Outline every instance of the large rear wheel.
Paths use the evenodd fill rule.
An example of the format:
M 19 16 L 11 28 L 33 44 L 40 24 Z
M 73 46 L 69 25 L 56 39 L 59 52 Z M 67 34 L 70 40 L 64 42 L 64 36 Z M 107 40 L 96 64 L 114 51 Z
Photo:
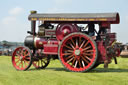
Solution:
M 95 41 L 91 39 L 92 38 L 87 35 L 82 33 L 73 33 L 71 34 L 70 34 L 63 39 L 59 47 L 59 51 L 58 49 L 59 53 L 58 51 L 59 58 L 61 62 L 64 66 L 64 67 L 70 71 L 79 72 L 84 72 L 89 70 L 95 65 L 97 58 L 97 47 Z

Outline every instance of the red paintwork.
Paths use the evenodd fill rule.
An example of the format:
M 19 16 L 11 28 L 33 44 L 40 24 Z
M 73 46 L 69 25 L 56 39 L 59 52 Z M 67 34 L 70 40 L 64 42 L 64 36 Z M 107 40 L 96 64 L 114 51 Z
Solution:
M 35 37 L 34 42 L 35 47 L 39 49 L 44 47 L 42 46 L 45 44 L 47 44 L 47 39 L 43 38 Z
M 114 41 L 116 41 L 116 33 L 108 33 L 108 34 L 110 38 L 109 44 L 110 42 L 109 46 L 111 46 Z
M 54 39 L 50 39 L 48 40 L 44 38 L 36 38 L 35 43 L 36 41 L 36 48 L 43 48 L 43 53 L 46 54 L 54 55 L 58 55 L 58 48 L 60 40 L 61 40 L 67 35 L 73 32 L 78 31 L 76 25 L 68 24 L 62 24 L 58 25 L 58 26 L 56 30 L 56 37 L 58 40 Z M 110 57 L 108 57 L 110 58 L 106 57 L 106 48 L 104 44 L 103 45 L 104 41 L 102 40 L 98 41 L 96 41 L 98 50 L 98 55 L 99 57 L 98 62 L 104 62 L 107 58 L 110 62 L 111 61 L 111 56 L 109 55 Z M 110 38 L 109 42 L 109 46 L 113 45 L 112 44 L 116 39 L 116 33 L 107 33 L 107 34 Z M 55 31 L 49 30 L 48 29 L 46 35 L 48 36 L 52 36 L 49 34 L 47 34 L 51 32 L 55 32 Z M 107 24 L 103 23 L 102 24 L 101 26 L 106 27 L 110 26 L 109 25 L 107 22 Z M 69 33 L 65 35 L 64 35 L 64 30 L 65 30 Z M 78 56 L 77 56 L 76 55 L 77 59 L 81 58 Z M 55 33 L 51 33 L 53 34 Z M 81 48 L 80 50 L 82 50 Z M 75 50 L 74 51 L 75 53 Z
M 58 51 L 59 41 L 55 39 L 50 39 L 48 40 L 44 38 L 36 38 L 35 43 L 36 41 L 36 48 L 39 48 L 37 49 L 42 48 L 44 49 L 43 53 L 45 54 L 56 55 L 58 54 Z M 106 48 L 103 43 L 103 40 L 99 40 L 101 41 L 96 41 L 97 43 L 98 51 L 98 55 L 99 57 L 98 62 L 103 62 L 107 59 L 106 56 Z M 116 40 L 115 37 L 116 39 L 116 34 L 114 33 L 108 33 L 109 38 L 110 36 L 109 46 L 113 45 L 111 44 Z M 110 60 L 111 60 L 111 57 L 107 58 Z M 79 58 L 79 56 L 76 57 Z
M 59 41 L 63 39 L 63 38 L 69 34 L 74 32 L 78 32 L 78 29 L 77 25 L 73 24 L 59 24 L 56 29 L 56 37 L 58 41 L 59 39 Z
M 109 29 L 110 27 L 110 22 L 102 22 L 100 26 L 103 27 L 105 27 Z
M 44 49 L 43 53 L 46 54 L 57 55 L 58 53 L 58 45 L 52 44 L 46 44 L 44 45 Z
M 18 49 L 17 47 L 13 53 L 12 58 L 12 63 L 14 67 L 18 70 L 25 70 L 30 66 L 31 62 L 31 56 L 30 58 L 31 54 L 26 48 L 22 47 L 18 47 Z
M 103 62 L 106 60 L 110 60 L 108 61 L 111 62 L 112 57 L 119 56 L 120 54 L 120 52 L 117 48 L 117 54 L 115 55 L 116 54 L 110 55 L 108 54 L 110 53 L 107 53 L 106 49 L 112 46 L 112 44 L 116 39 L 116 33 L 107 33 L 107 35 L 108 35 L 110 39 L 108 45 L 109 46 L 105 46 L 104 41 L 102 40 L 96 41 L 98 49 L 98 62 L 102 63 Z
M 58 44 L 59 42 L 55 39 L 50 39 L 48 40 L 44 38 L 37 38 L 35 39 L 36 47 L 37 48 L 39 49 L 40 48 L 44 49 L 43 53 L 46 54 L 50 54 L 57 55 L 58 53 Z
M 106 53 L 106 49 L 104 45 L 103 44 L 103 40 L 101 41 L 97 41 L 96 44 L 97 42 L 98 52 L 98 62 L 102 62 L 101 63 L 105 61 L 107 58 Z
M 36 36 L 34 43 L 35 41 L 35 47 L 39 49 L 42 48 L 40 49 L 44 49 L 43 53 L 46 54 L 52 54 L 57 55 L 58 53 L 58 43 L 60 42 L 55 39 L 50 39 L 48 40 L 44 38 L 37 38 Z M 56 37 L 58 40 L 62 40 L 64 37 L 65 36 L 73 32 L 78 32 L 78 29 L 76 25 L 70 24 L 61 24 L 57 27 L 56 32 Z M 53 33 L 54 36 L 54 29 L 53 31 L 51 30 L 47 30 L 48 31 L 44 34 L 47 36 L 51 36 Z M 52 34 L 51 33 L 52 31 Z
M 96 52 L 96 47 L 95 47 L 93 42 L 92 41 L 89 37 L 84 35 L 80 33 L 81 34 L 75 34 L 68 37 L 62 42 L 60 49 L 60 54 L 59 52 L 60 56 L 60 59 L 62 63 L 63 65 L 64 63 L 64 66 L 68 69 L 72 71 L 78 72 L 83 71 L 85 71 L 91 68 L 91 67 L 94 63 L 96 60 L 96 55 L 97 57 Z M 77 44 L 73 47 L 72 48 L 74 49 L 64 48 L 67 46 L 65 45 L 72 44 L 72 43 L 68 41 L 73 39 L 71 38 L 77 38 L 75 39 L 79 38 L 83 38 L 86 40 L 84 41 L 88 40 L 88 45 L 89 43 L 92 48 L 86 49 L 86 51 L 93 50 L 93 55 L 92 56 L 88 56 L 89 60 L 88 59 L 86 60 L 90 62 L 89 63 L 85 62 L 82 57 L 82 56 L 86 56 L 86 53 L 84 51 L 85 48 L 89 46 L 84 47 L 86 46 L 85 45 L 87 42 L 80 42 L 82 43 L 78 45 L 78 43 L 74 43 Z M 68 63 L 69 60 L 65 59 L 70 56 L 73 55 L 75 60 L 78 61 L 79 64 L 79 61 L 83 60 L 85 64 L 85 66 L 82 66 L 83 64 L 79 67 L 75 67 L 74 63 L 73 62 L 72 60 L 71 63 L 73 64 L 68 64 L 71 62 Z M 69 50 L 73 51 L 74 52 L 70 55 L 67 55 L 66 57 L 65 52 L 65 51 Z M 78 55 L 75 54 L 75 51 L 79 49 L 80 50 L 80 54 Z M 79 40 L 78 41 L 79 43 Z

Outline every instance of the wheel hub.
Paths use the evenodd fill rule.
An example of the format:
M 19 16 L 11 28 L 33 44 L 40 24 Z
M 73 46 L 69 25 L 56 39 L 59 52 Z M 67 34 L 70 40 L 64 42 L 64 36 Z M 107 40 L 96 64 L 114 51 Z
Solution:
M 76 56 L 80 55 L 80 52 L 82 52 L 78 49 L 76 50 L 75 51 L 75 55 L 78 55 Z
M 19 60 L 20 58 L 20 61 L 24 61 L 25 57 L 26 56 L 20 56 Z
M 20 56 L 20 60 L 23 60 L 23 58 L 24 57 Z

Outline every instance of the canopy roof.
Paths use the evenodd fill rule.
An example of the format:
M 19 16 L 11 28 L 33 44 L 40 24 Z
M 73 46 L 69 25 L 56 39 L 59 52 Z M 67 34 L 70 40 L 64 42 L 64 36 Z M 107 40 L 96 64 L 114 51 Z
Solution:
M 30 14 L 28 18 L 29 20 L 34 21 L 39 20 L 44 21 L 48 22 L 46 21 L 51 22 L 91 22 L 89 21 L 98 22 L 109 22 L 114 24 L 118 24 L 120 20 L 119 19 L 119 14 L 117 13 L 43 13 L 45 14 L 33 13 L 35 14 Z

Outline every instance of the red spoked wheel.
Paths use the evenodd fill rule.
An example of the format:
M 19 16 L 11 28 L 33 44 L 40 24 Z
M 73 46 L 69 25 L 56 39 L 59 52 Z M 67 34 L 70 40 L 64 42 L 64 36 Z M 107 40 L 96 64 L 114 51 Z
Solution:
M 46 55 L 42 55 L 44 56 L 35 56 L 33 63 L 33 66 L 37 69 L 43 69 L 47 67 L 50 62 L 50 57 Z
M 16 68 L 18 70 L 26 70 L 31 66 L 32 62 L 32 55 L 30 50 L 28 49 L 30 48 L 24 47 L 19 47 L 15 49 L 12 56 L 12 63 L 15 69 Z
M 88 35 L 81 33 L 73 33 L 71 34 L 70 34 L 63 39 L 59 47 L 59 53 L 58 51 L 59 58 L 61 62 L 64 66 L 67 69 L 71 71 L 78 72 L 84 72 L 90 70 L 95 64 L 97 60 L 97 51 L 98 53 L 96 44 Z

